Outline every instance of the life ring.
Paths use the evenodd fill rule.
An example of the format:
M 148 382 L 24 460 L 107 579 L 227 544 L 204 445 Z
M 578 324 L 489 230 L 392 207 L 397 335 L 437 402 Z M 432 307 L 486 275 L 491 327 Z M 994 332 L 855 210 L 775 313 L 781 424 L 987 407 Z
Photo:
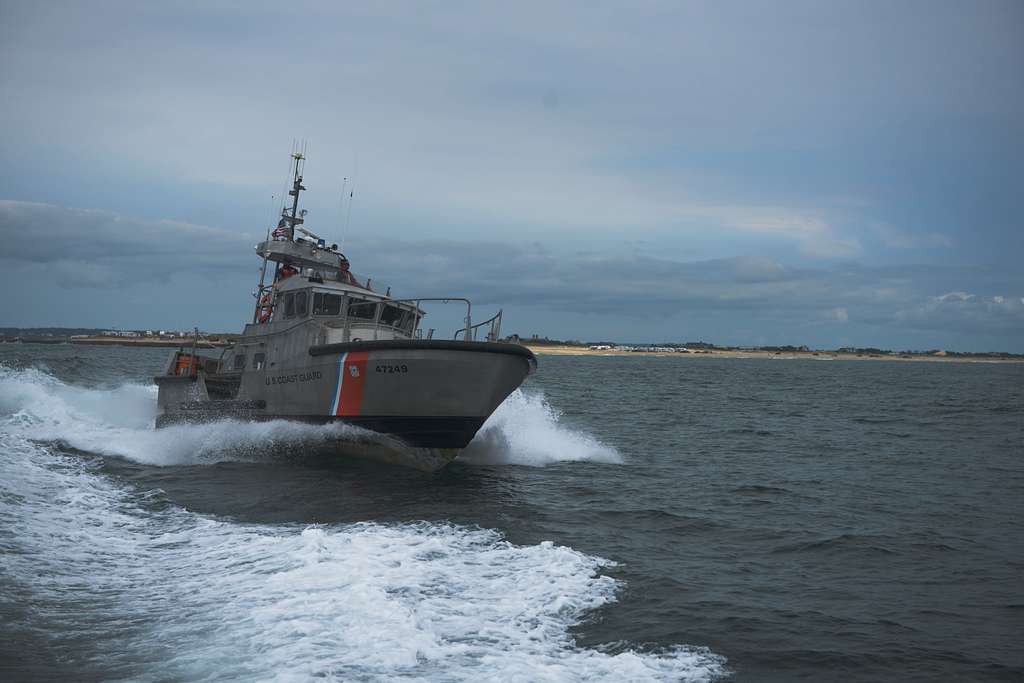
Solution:
M 258 304 L 258 319 L 260 323 L 265 323 L 270 319 L 273 309 L 273 294 L 267 291 L 261 298 Z

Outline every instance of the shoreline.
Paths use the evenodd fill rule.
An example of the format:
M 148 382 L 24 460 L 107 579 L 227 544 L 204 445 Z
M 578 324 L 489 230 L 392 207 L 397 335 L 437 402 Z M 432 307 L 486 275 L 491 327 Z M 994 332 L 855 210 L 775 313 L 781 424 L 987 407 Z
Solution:
M 975 356 L 943 356 L 920 354 L 862 354 L 822 351 L 779 352 L 755 350 L 695 350 L 687 353 L 659 351 L 630 351 L 611 349 L 596 350 L 582 347 L 564 345 L 522 344 L 536 355 L 633 357 L 725 358 L 744 359 L 843 361 L 928 362 L 995 363 L 1024 363 L 1024 358 L 994 358 Z M 62 344 L 156 348 L 177 348 L 192 347 L 192 339 L 156 339 L 88 337 L 63 338 L 25 339 L 5 343 L 13 343 L 51 345 Z M 226 340 L 209 341 L 201 339 L 195 348 L 208 349 L 221 349 L 230 346 L 234 342 Z
M 102 338 L 88 337 L 86 338 L 69 338 L 64 342 L 77 345 L 116 346 L 126 346 L 160 348 L 177 348 L 182 347 L 191 348 L 193 344 L 193 339 L 143 339 L 121 338 Z M 196 348 L 209 349 L 224 348 L 230 346 L 232 342 L 218 341 L 214 342 L 201 340 L 196 344 Z M 41 342 L 34 340 L 24 340 L 20 343 L 41 343 L 45 344 L 64 343 L 47 341 Z
M 920 354 L 858 354 L 820 351 L 790 352 L 722 350 L 692 351 L 688 353 L 672 352 L 636 352 L 611 349 L 607 350 L 594 350 L 589 348 L 560 345 L 537 345 L 523 344 L 537 355 L 605 356 L 709 358 L 760 359 L 783 360 L 856 361 L 940 362 L 995 363 L 1024 363 L 1024 358 L 992 358 L 965 356 L 940 356 Z

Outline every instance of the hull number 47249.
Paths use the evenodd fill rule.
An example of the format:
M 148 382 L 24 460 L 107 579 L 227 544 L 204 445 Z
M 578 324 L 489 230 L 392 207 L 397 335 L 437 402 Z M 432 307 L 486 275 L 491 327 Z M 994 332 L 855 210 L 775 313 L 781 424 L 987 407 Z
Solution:
M 375 368 L 375 372 L 385 374 L 404 373 L 408 373 L 408 366 L 404 364 L 399 365 L 379 364 Z

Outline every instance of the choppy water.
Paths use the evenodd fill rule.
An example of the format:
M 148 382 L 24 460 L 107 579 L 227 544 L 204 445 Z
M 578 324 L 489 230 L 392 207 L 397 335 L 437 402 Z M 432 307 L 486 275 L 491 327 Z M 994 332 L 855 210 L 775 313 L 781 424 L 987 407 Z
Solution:
M 232 423 L 152 431 L 156 392 L 148 381 L 166 355 L 158 350 L 8 345 L 0 350 L 0 679 L 261 680 L 663 680 L 1020 680 L 1024 675 L 1024 530 L 1024 365 L 632 358 L 541 357 L 540 372 L 498 410 L 464 458 L 438 475 L 302 455 L 331 428 Z

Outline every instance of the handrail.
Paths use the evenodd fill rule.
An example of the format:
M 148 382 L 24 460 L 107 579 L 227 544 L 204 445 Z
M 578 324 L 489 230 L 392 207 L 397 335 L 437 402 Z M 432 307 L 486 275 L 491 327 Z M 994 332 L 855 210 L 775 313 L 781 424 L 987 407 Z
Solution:
M 486 341 L 497 341 L 500 334 L 500 330 L 502 315 L 503 311 L 499 309 L 498 313 L 490 319 L 481 322 L 456 331 L 453 338 L 458 340 L 460 332 L 464 335 L 464 339 L 468 341 L 476 341 L 476 330 L 485 326 L 490 326 L 486 336 Z
M 471 309 L 472 303 L 468 298 L 460 297 L 420 297 L 422 298 L 399 299 L 389 299 L 387 303 L 415 303 L 418 311 L 420 302 L 429 301 L 439 302 L 447 304 L 453 301 L 461 301 L 465 303 L 467 308 L 466 315 L 464 320 L 465 324 L 463 331 L 468 335 L 472 327 Z M 418 318 L 413 328 L 414 334 L 419 325 L 419 320 Z M 452 338 L 457 338 L 458 331 L 455 337 Z

